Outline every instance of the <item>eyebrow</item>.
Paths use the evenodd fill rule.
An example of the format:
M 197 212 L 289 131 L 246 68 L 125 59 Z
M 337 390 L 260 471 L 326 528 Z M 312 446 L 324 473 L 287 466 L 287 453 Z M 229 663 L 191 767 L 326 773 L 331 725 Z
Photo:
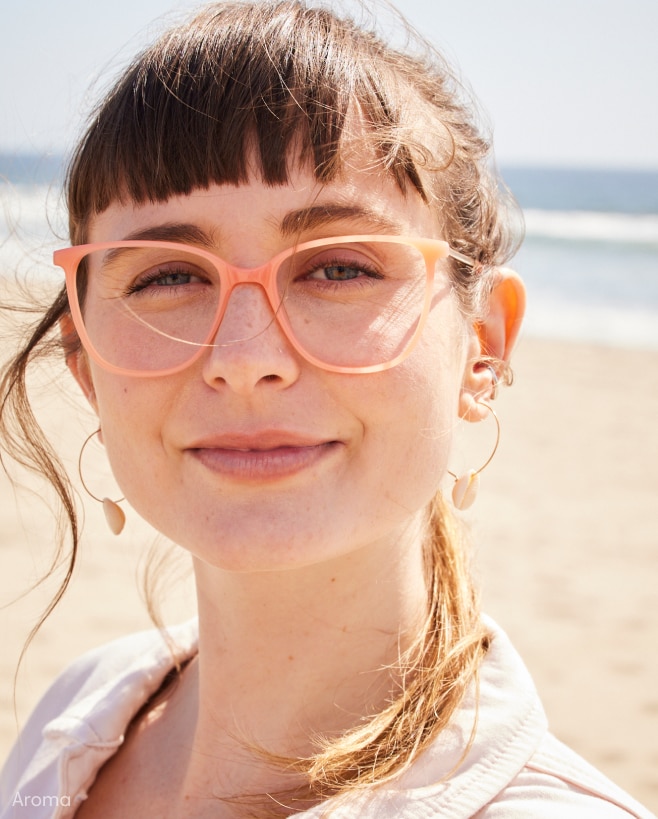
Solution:
M 399 234 L 403 231 L 400 223 L 375 210 L 354 205 L 344 205 L 328 203 L 292 211 L 285 215 L 280 224 L 280 231 L 283 237 L 287 237 L 310 230 L 328 226 L 340 222 L 357 222 L 361 228 L 378 232 Z M 349 229 L 354 232 L 353 228 Z
M 362 230 L 400 235 L 403 231 L 400 223 L 373 209 L 359 206 L 327 203 L 323 205 L 316 205 L 291 211 L 284 216 L 278 226 L 282 237 L 287 238 L 312 230 L 327 227 L 334 224 L 351 222 L 350 233 Z M 204 230 L 196 224 L 176 222 L 150 226 L 132 231 L 124 237 L 123 241 L 142 240 L 175 242 L 200 246 L 209 249 L 217 248 L 217 235 Z
M 165 223 L 133 231 L 124 237 L 123 241 L 141 240 L 166 241 L 198 245 L 209 248 L 215 247 L 216 242 L 215 237 L 195 224 L 189 223 Z

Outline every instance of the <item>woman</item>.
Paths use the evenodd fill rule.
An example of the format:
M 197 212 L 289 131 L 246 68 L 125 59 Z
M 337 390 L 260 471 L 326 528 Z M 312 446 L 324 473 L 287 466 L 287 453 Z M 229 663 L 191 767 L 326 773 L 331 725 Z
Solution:
M 646 817 L 650 814 L 551 737 L 528 675 L 503 634 L 479 614 L 457 528 L 439 486 L 464 507 L 477 490 L 477 470 L 448 483 L 451 433 L 460 418 L 475 422 L 490 418 L 498 382 L 508 380 L 508 363 L 523 313 L 524 291 L 518 276 L 501 268 L 511 244 L 486 161 L 488 148 L 438 57 L 397 54 L 370 33 L 327 12 L 286 1 L 211 6 L 140 55 L 99 107 L 70 165 L 67 190 L 72 248 L 55 254 L 68 284 L 4 379 L 5 412 L 20 404 L 24 367 L 54 333 L 60 333 L 67 364 L 98 417 L 99 432 L 116 478 L 132 508 L 192 556 L 198 597 L 199 622 L 127 638 L 83 657 L 53 685 L 25 729 L 3 773 L 3 816 L 152 817 L 324 816 Z M 112 527 L 122 528 L 117 503 L 105 502 Z

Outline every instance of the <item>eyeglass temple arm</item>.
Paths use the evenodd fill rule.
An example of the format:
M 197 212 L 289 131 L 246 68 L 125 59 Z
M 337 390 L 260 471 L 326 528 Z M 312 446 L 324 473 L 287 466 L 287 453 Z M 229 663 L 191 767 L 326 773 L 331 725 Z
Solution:
M 465 264 L 472 268 L 475 267 L 475 261 L 467 256 L 457 251 L 452 248 L 449 248 L 449 253 L 448 255 Z

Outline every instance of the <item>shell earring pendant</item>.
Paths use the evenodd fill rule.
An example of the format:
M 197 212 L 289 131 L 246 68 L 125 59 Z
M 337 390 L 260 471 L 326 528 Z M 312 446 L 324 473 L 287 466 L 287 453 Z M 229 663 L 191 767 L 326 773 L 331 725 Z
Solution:
M 121 533 L 125 525 L 126 519 L 124 511 L 118 505 L 124 498 L 114 501 L 107 497 L 100 498 L 92 493 L 89 489 L 82 475 L 82 460 L 85 449 L 92 438 L 100 433 L 100 428 L 88 436 L 83 444 L 79 455 L 78 464 L 78 471 L 81 483 L 88 495 L 93 499 L 102 504 L 105 517 L 109 528 L 113 534 L 118 535 Z
M 470 470 L 460 476 L 448 470 L 448 472 L 455 480 L 452 492 L 452 498 L 454 506 L 461 511 L 469 508 L 474 502 L 477 496 L 480 482 L 479 475 L 492 461 L 499 446 L 501 429 L 499 420 L 497 415 L 493 408 L 487 403 L 483 401 L 478 401 L 477 403 L 487 408 L 495 420 L 496 426 L 496 439 L 494 447 L 489 457 L 483 465 L 478 470 Z

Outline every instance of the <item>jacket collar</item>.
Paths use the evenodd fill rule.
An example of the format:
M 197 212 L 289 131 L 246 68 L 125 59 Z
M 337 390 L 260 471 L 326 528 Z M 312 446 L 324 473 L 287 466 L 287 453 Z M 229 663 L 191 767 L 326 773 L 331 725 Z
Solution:
M 484 621 L 492 634 L 491 646 L 480 667 L 479 682 L 473 685 L 448 726 L 430 747 L 390 784 L 345 798 L 335 798 L 331 815 L 337 819 L 351 819 L 355 816 L 405 819 L 441 816 L 445 819 L 472 816 L 513 780 L 538 747 L 547 730 L 546 718 L 529 674 L 504 632 L 489 620 Z M 57 770 L 59 805 L 57 812 L 30 813 L 36 819 L 41 815 L 61 819 L 74 815 L 103 763 L 116 752 L 132 719 L 144 702 L 157 691 L 176 660 L 183 663 L 197 652 L 197 623 L 193 621 L 170 630 L 167 642 L 156 630 L 131 636 L 90 653 L 66 673 L 76 679 L 84 678 L 66 707 L 44 726 L 42 741 L 20 781 L 18 790 L 25 794 L 44 792 L 49 781 L 51 794 Z M 306 819 L 319 819 L 330 806 L 326 803 L 297 815 Z M 176 644 L 175 656 L 169 646 Z

